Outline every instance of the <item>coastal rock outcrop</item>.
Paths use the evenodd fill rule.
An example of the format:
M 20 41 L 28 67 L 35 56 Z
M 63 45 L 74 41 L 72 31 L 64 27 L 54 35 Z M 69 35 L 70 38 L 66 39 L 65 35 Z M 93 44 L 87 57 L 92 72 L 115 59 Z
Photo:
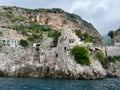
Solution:
M 70 28 L 68 25 L 65 25 L 62 30 L 61 35 L 59 38 L 57 47 L 54 47 L 50 48 L 51 43 L 49 42 L 52 42 L 52 39 L 46 38 L 41 44 L 36 46 L 37 47 L 30 47 L 26 49 L 25 49 L 21 47 L 16 47 L 14 48 L 14 52 L 10 50 L 12 50 L 13 49 L 5 50 L 1 50 L 7 52 L 1 52 L 0 55 L 1 55 L 0 60 L 0 70 L 1 76 L 5 74 L 6 76 L 19 77 L 27 77 L 25 76 L 32 77 L 46 77 L 61 78 L 65 78 L 84 79 L 95 79 L 104 78 L 106 75 L 106 71 L 103 67 L 98 60 L 94 60 L 91 56 L 91 62 L 90 66 L 82 65 L 78 63 L 70 53 L 70 48 L 74 47 L 76 45 L 86 45 L 85 43 L 80 40 Z M 5 49 L 4 47 L 3 49 Z M 6 73 L 3 73 L 4 72 Z
M 0 61 L 0 76 L 18 77 L 22 76 L 23 77 L 27 76 L 28 77 L 45 77 L 62 78 L 70 78 L 79 79 L 77 78 L 84 79 L 93 79 L 104 78 L 106 76 L 106 72 L 105 69 L 103 69 L 102 65 L 96 60 L 92 61 L 90 66 L 84 66 L 79 64 L 71 57 L 67 58 L 69 56 L 66 56 L 66 58 L 59 59 L 52 58 L 50 54 L 48 56 L 50 55 L 51 58 L 47 58 L 47 59 L 45 58 L 39 62 L 34 62 L 34 55 L 28 56 L 29 55 L 24 53 L 24 56 L 23 57 L 19 57 L 19 56 L 14 54 L 10 55 L 10 53 L 8 57 L 8 55 L 5 56 L 9 58 L 5 58 Z M 11 56 L 14 55 L 14 58 L 12 59 L 10 59 Z M 21 58 L 25 57 L 24 58 L 24 59 Z M 28 57 L 30 58 L 27 58 Z

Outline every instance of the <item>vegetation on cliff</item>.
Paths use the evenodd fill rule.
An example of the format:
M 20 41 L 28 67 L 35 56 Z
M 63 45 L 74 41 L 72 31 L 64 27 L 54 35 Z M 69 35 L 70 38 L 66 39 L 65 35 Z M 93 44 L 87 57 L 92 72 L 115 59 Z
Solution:
M 53 46 L 56 47 L 58 42 L 58 39 L 61 34 L 61 33 L 55 30 L 56 31 L 52 31 L 48 33 L 48 37 L 54 38 L 53 39 Z
M 20 45 L 24 47 L 27 47 L 29 45 L 27 41 L 22 39 L 20 41 Z
M 110 62 L 114 62 L 114 63 L 118 61 L 120 61 L 120 55 L 118 56 L 112 56 L 114 57 L 110 56 L 109 55 L 108 59 Z
M 33 13 L 41 12 L 42 13 L 46 12 L 49 13 L 64 13 L 65 11 L 59 8 L 46 9 L 44 8 L 32 9 L 25 9 L 25 8 L 23 9 L 27 11 L 26 12 L 30 14 Z
M 0 30 L 0 36 L 2 36 L 2 32 Z
M 111 39 L 111 44 L 114 44 L 114 33 L 116 32 L 112 31 L 109 31 L 108 35 Z
M 120 28 L 116 29 L 118 30 L 112 31 L 112 30 L 108 32 L 108 35 L 111 39 L 112 44 L 115 44 L 115 42 L 120 42 L 119 38 L 120 34 Z
M 27 22 L 29 24 L 26 24 L 22 25 L 24 24 L 14 25 L 9 26 L 9 27 L 14 29 L 18 31 L 19 32 L 24 36 L 24 35 L 27 36 L 27 40 L 31 43 L 33 43 L 37 42 L 37 43 L 41 41 L 43 38 L 43 34 L 48 34 L 48 38 L 49 37 L 53 38 L 53 46 L 57 46 L 58 38 L 60 36 L 60 32 L 51 28 L 49 25 L 41 25 L 38 23 L 34 21 L 31 21 L 31 20 L 27 18 L 21 17 L 17 18 L 19 17 L 15 17 L 13 18 L 13 22 L 23 21 L 22 20 Z
M 46 9 L 42 8 L 36 9 L 30 9 L 22 8 L 14 6 L 6 7 L 8 6 L 2 6 L 2 7 L 4 10 L 0 12 L 0 17 L 7 21 L 7 23 L 11 23 L 9 24 L 8 24 L 10 28 L 16 29 L 18 31 L 24 36 L 27 36 L 28 38 L 27 40 L 30 42 L 34 41 L 34 40 L 30 33 L 34 33 L 40 35 L 42 33 L 48 32 L 53 30 L 56 29 L 59 31 L 58 28 L 59 30 L 61 25 L 61 28 L 64 23 L 64 21 L 67 21 L 69 25 L 73 24 L 72 25 L 75 30 L 81 30 L 81 32 L 84 32 L 85 29 L 88 34 L 89 32 L 89 37 L 81 37 L 85 39 L 85 42 L 93 41 L 91 42 L 97 43 L 102 42 L 102 39 L 100 35 L 97 31 L 93 26 L 92 24 L 87 22 L 84 20 L 79 16 L 78 15 L 66 12 L 63 10 L 58 8 Z M 39 13 L 42 18 L 41 20 L 40 17 L 38 21 L 37 16 Z M 50 25 L 49 23 L 45 24 L 45 22 L 48 20 L 46 19 L 50 19 Z M 55 18 L 60 19 L 58 20 L 59 21 L 55 23 L 54 19 Z M 51 15 L 53 15 L 54 18 L 51 19 Z M 36 40 L 39 41 L 41 41 L 40 40 Z M 56 41 L 57 40 L 53 41 L 56 42 Z M 41 39 L 41 37 L 39 38 Z M 56 14 L 58 15 L 55 15 Z M 38 22 L 39 21 L 41 22 Z M 44 23 L 41 23 L 42 22 Z
M 96 43 L 101 42 L 101 39 L 97 36 L 90 36 L 90 34 L 88 32 L 82 33 L 81 30 L 75 30 L 76 35 L 83 41 L 86 42 L 91 42 L 95 44 L 98 44 Z
M 90 65 L 90 55 L 87 49 L 83 46 L 76 46 L 71 49 L 71 53 L 80 64 L 86 65 Z

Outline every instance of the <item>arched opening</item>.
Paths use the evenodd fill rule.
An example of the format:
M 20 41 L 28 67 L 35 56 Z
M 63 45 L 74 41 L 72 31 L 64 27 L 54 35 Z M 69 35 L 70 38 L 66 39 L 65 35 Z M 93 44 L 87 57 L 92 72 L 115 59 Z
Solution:
M 64 47 L 64 51 L 66 51 L 66 49 L 68 48 Z
M 58 58 L 58 54 L 56 54 L 56 58 Z

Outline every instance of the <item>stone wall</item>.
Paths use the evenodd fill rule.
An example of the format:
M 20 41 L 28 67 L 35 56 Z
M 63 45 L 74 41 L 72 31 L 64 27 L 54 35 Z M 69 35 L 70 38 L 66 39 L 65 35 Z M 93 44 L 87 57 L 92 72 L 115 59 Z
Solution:
M 111 46 L 113 45 L 109 46 L 110 45 L 106 46 L 106 51 L 108 56 L 115 56 L 120 55 L 120 46 L 118 45 L 114 46 L 116 45 Z M 105 46 L 99 46 L 99 48 L 101 48 L 105 53 Z
M 120 55 L 120 46 L 108 46 L 106 47 L 108 56 L 115 56 Z

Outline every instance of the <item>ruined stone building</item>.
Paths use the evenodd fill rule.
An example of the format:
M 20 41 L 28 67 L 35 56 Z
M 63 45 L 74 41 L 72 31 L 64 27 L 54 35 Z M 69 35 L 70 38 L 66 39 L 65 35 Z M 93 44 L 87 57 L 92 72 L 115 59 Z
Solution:
M 56 49 L 56 57 L 60 58 L 64 58 L 64 56 L 68 56 L 65 54 L 69 54 L 70 49 L 74 47 L 76 45 L 82 45 L 85 43 L 79 39 L 81 38 L 77 38 L 79 37 L 74 33 L 76 32 L 72 31 L 69 25 L 64 25 L 62 31 L 61 30 L 61 35 L 58 40 L 58 45 Z
M 2 34 L 2 37 L 1 35 L 0 40 L 3 45 L 7 45 L 11 47 L 14 47 L 19 46 L 19 42 L 21 38 L 22 40 L 23 36 L 19 34 L 17 34 L 19 33 L 15 30 L 5 27 L 1 26 L 0 29 L 0 30 Z

